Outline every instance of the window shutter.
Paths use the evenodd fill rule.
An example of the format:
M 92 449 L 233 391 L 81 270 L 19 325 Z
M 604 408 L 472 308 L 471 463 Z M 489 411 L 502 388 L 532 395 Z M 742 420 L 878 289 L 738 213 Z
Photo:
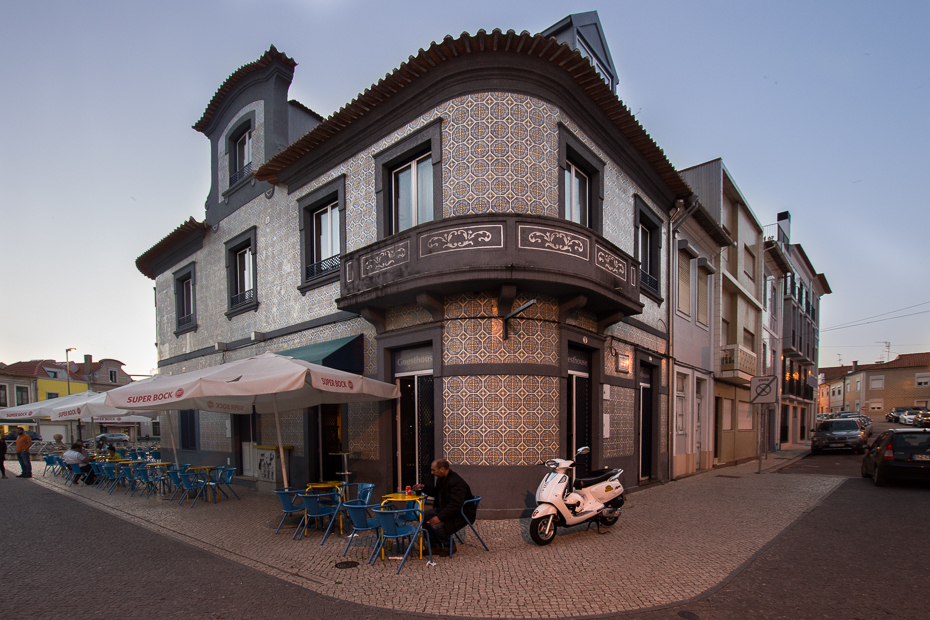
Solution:
M 689 315 L 691 314 L 691 285 L 691 257 L 687 252 L 679 251 L 679 260 L 678 279 L 679 283 L 678 292 L 678 310 L 683 313 Z
M 698 322 L 704 325 L 708 325 L 708 301 L 709 273 L 706 269 L 700 268 L 698 275 L 698 297 L 697 318 Z

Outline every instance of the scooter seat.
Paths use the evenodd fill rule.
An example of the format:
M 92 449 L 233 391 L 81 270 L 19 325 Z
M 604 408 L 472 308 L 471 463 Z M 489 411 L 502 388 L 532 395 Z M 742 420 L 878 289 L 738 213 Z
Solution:
M 614 469 L 605 471 L 597 476 L 585 478 L 576 478 L 573 485 L 574 489 L 583 489 L 598 484 L 607 480 L 618 472 L 618 469 Z

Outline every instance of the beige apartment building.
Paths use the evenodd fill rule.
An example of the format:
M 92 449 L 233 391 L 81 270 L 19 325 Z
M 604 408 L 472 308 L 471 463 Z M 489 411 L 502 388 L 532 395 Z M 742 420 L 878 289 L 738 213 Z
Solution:
M 856 360 L 849 366 L 828 367 L 820 369 L 820 379 L 818 412 L 857 411 L 873 416 L 880 415 L 893 407 L 918 406 L 930 406 L 930 352 L 900 354 L 893 361 L 861 365 Z

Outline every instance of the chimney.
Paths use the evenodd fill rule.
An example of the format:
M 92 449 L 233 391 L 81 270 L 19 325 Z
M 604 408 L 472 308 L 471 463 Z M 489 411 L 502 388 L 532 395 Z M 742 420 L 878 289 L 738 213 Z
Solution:
M 853 361 L 852 364 L 852 371 L 850 372 L 856 372 L 858 369 L 858 361 Z
M 84 372 L 86 380 L 90 383 L 96 382 L 92 379 L 91 372 L 92 356 L 85 354 L 84 357 Z

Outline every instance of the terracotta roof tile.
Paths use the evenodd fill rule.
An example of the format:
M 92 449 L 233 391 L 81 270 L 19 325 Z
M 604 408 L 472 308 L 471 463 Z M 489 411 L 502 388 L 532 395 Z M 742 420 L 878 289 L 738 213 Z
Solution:
M 151 263 L 158 255 L 183 239 L 192 232 L 203 231 L 209 226 L 203 222 L 199 222 L 192 217 L 187 220 L 136 259 L 136 265 L 138 270 L 147 277 L 154 280 L 156 276 L 150 269 Z

